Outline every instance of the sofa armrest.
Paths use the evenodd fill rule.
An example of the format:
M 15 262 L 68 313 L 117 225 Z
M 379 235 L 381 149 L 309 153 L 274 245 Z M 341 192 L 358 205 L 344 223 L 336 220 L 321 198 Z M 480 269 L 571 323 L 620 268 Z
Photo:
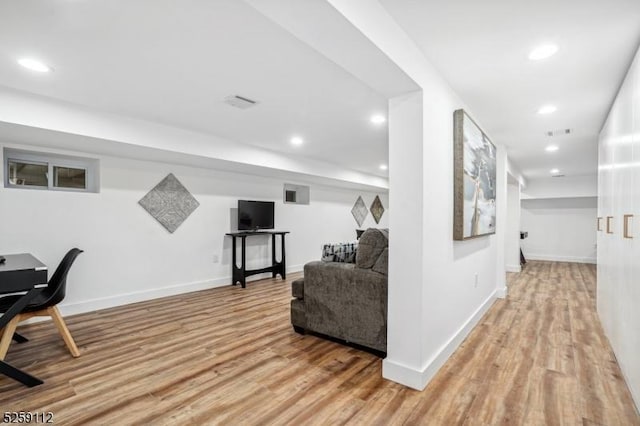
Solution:
M 300 278 L 295 280 L 292 282 L 292 297 L 302 300 L 304 299 L 304 278 Z
M 311 330 L 384 351 L 386 351 L 387 286 L 387 276 L 368 269 L 356 268 L 354 264 L 318 262 L 312 262 L 305 265 L 304 277 L 305 275 L 304 293 L 307 327 Z

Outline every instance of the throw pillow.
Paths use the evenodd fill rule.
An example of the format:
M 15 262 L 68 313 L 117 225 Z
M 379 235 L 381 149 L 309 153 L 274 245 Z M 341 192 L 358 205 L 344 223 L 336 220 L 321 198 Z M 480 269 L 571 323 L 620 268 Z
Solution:
M 356 255 L 358 246 L 358 242 L 357 242 L 324 244 L 323 247 L 321 260 L 327 262 L 355 263 Z

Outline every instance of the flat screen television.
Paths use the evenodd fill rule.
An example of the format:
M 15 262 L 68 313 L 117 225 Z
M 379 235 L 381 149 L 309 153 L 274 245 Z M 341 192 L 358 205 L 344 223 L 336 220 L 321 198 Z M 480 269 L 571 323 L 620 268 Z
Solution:
M 238 230 L 249 230 L 274 229 L 274 202 L 240 200 L 238 200 Z

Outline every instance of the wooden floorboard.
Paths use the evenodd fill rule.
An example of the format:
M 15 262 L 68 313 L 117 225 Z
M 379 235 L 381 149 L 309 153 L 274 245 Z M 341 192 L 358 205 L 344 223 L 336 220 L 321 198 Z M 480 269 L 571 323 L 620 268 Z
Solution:
M 248 284 L 246 289 L 231 286 L 166 298 L 69 317 L 67 323 L 83 355 L 72 359 L 51 321 L 19 327 L 18 331 L 31 339 L 27 344 L 12 344 L 5 360 L 45 380 L 45 385 L 30 389 L 0 376 L 0 411 L 52 411 L 56 424 L 73 425 L 98 424 L 237 424 L 490 425 L 496 424 L 567 425 L 640 425 L 640 419 L 595 311 L 596 274 L 594 265 L 530 261 L 521 274 L 509 274 L 509 297 L 496 302 L 423 392 L 417 392 L 381 378 L 381 360 L 373 355 L 323 339 L 295 334 L 289 323 L 290 281 L 300 275 L 291 275 L 288 280 L 265 280 Z

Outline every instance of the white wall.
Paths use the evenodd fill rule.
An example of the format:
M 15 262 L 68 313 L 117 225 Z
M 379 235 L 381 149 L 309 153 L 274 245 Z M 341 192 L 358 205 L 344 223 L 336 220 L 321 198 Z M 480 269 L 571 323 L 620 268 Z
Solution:
M 495 236 L 496 244 L 496 297 L 501 298 L 505 298 L 508 292 L 506 276 L 506 239 L 508 224 L 508 212 L 507 205 L 508 193 L 507 188 L 511 172 L 509 159 L 506 150 L 501 145 L 497 151 L 496 205 L 496 232 Z
M 599 148 L 598 216 L 603 218 L 602 231 L 598 232 L 598 265 L 597 308 L 604 329 L 614 351 L 637 407 L 640 407 L 640 315 L 640 121 L 640 54 L 639 50 L 618 94 L 600 135 Z M 628 227 L 626 239 L 624 233 L 624 224 L 626 214 Z M 607 233 L 606 217 L 610 217 L 610 226 Z
M 507 184 L 507 220 L 505 224 L 506 228 L 505 243 L 505 265 L 507 271 L 514 272 L 520 272 L 521 268 L 520 263 L 520 240 L 521 218 L 520 193 L 520 188 L 519 184 Z
M 519 184 L 521 188 L 526 188 L 528 185 L 528 179 L 525 178 L 518 166 L 513 163 L 510 159 L 507 159 L 507 164 L 506 166 L 508 175 L 515 180 L 514 184 L 517 183 Z
M 418 94 L 395 98 L 390 103 L 389 179 L 392 211 L 390 245 L 388 355 L 383 364 L 383 376 L 417 389 L 423 389 L 499 294 L 504 294 L 504 257 L 498 254 L 505 249 L 503 236 L 495 235 L 462 242 L 453 242 L 453 111 L 466 107 L 415 44 L 378 2 L 369 0 L 328 0 L 335 7 L 421 87 L 424 97 Z M 499 185 L 506 185 L 506 158 L 503 147 L 499 147 Z M 504 197 L 499 203 L 498 227 L 504 226 Z M 395 213 L 401 211 L 407 223 L 397 222 Z M 498 194 L 505 194 L 504 187 L 498 186 Z
M 350 211 L 358 196 L 362 195 L 366 205 L 370 205 L 377 193 L 311 185 L 311 205 L 286 205 L 282 202 L 284 181 L 249 175 L 111 157 L 100 157 L 101 191 L 96 194 L 14 189 L 0 187 L 0 253 L 32 252 L 53 270 L 68 249 L 76 246 L 86 251 L 78 259 L 69 278 L 67 297 L 62 306 L 63 313 L 70 314 L 183 292 L 230 284 L 231 265 L 231 240 L 223 234 L 231 230 L 232 214 L 238 199 L 276 200 L 275 219 L 277 229 L 291 231 L 286 240 L 288 271 L 299 271 L 306 262 L 319 259 L 322 242 L 331 241 L 353 241 L 358 227 Z M 171 171 L 201 204 L 174 234 L 170 234 L 138 204 L 139 200 Z M 264 267 L 270 262 L 270 246 L 259 241 L 268 237 L 248 238 L 248 267 Z M 376 226 L 370 212 L 363 227 L 388 227 L 388 198 L 385 193 L 378 193 L 386 210 L 380 224 Z M 15 148 L 34 149 L 28 146 L 8 145 Z M 216 255 L 220 262 L 213 262 Z
M 527 181 L 526 187 L 521 191 L 521 230 L 529 233 L 528 238 L 520 242 L 526 259 L 537 260 L 591 263 L 596 263 L 596 242 L 597 192 L 598 188 L 597 175 L 540 178 Z
M 539 260 L 590 263 L 596 263 L 596 233 L 597 199 L 593 197 L 569 198 L 522 200 L 521 221 L 521 229 L 528 232 L 528 238 L 521 241 L 524 256 L 528 260 Z
M 526 187 L 522 190 L 522 199 L 555 198 L 588 197 L 597 197 L 597 175 L 594 173 L 593 175 L 558 177 L 539 178 L 527 181 Z

